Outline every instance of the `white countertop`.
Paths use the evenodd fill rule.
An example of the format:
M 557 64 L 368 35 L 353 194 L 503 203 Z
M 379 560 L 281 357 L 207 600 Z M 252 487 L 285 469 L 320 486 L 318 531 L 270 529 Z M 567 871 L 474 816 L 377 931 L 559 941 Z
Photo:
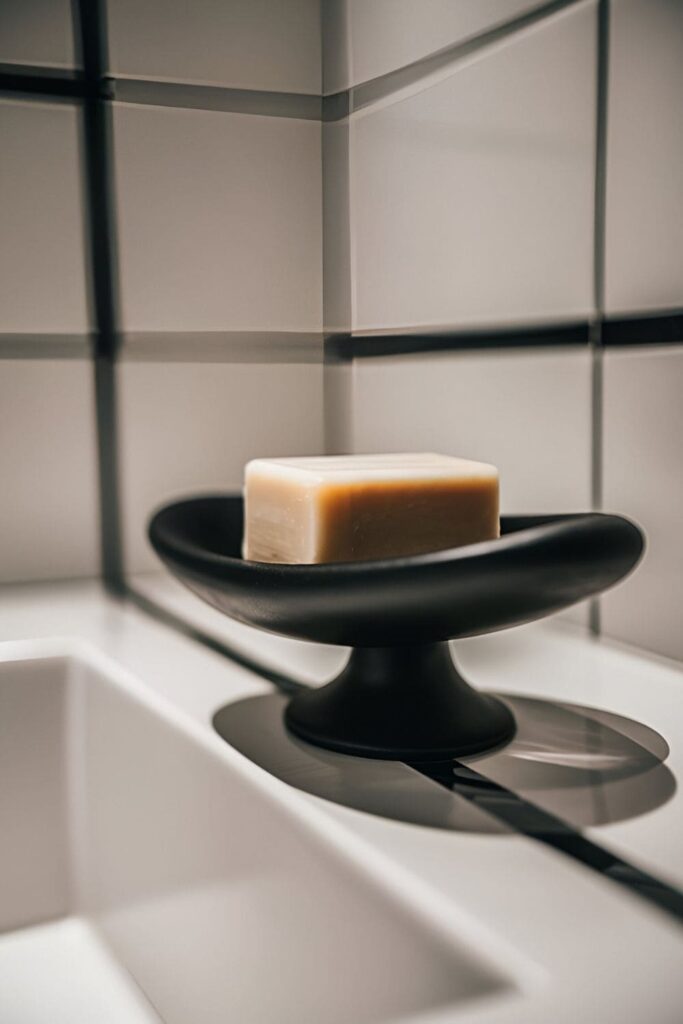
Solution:
M 521 836 L 459 832 L 406 824 L 343 807 L 300 792 L 298 799 L 314 802 L 318 808 L 413 873 L 459 915 L 466 914 L 520 965 L 522 999 L 476 1012 L 477 1021 L 603 1021 L 624 1020 L 674 1021 L 673 1009 L 683 998 L 683 929 L 671 918 L 624 889 L 548 847 Z M 464 674 L 480 686 L 501 692 L 589 706 L 636 720 L 663 736 L 671 749 L 664 765 L 677 781 L 683 769 L 683 673 L 678 665 L 591 638 L 566 625 L 547 622 L 457 644 L 457 657 Z M 145 615 L 130 604 L 107 598 L 96 582 L 0 588 L 0 641 L 74 635 L 92 644 L 177 708 L 210 729 L 213 712 L 228 702 L 273 690 L 267 681 Z M 183 614 L 209 633 L 217 631 L 252 656 L 313 683 L 329 678 L 344 660 L 344 652 L 268 637 L 219 618 L 163 575 L 136 581 L 139 589 Z M 683 819 L 680 793 L 673 792 L 651 810 L 588 827 L 585 832 L 599 844 L 665 881 L 683 886 Z M 476 761 L 477 770 L 494 778 L 506 769 L 491 756 Z M 557 798 L 550 787 L 535 794 L 540 805 Z

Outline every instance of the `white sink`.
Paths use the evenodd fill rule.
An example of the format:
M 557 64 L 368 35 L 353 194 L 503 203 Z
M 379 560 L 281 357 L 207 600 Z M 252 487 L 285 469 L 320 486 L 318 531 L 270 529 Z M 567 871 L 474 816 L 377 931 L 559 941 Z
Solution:
M 133 1024 L 159 1020 L 172 1024 L 358 1024 L 392 1020 L 437 1021 L 464 1018 L 514 992 L 512 977 L 471 922 L 448 919 L 428 891 L 287 787 L 262 773 L 205 728 L 176 711 L 103 656 L 80 643 L 46 641 L 0 645 L 0 1021 L 4 1024 Z

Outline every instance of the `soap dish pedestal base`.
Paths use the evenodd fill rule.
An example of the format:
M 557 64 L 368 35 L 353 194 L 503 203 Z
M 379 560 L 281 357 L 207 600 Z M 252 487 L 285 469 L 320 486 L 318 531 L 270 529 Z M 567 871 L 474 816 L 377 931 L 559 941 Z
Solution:
M 349 662 L 339 676 L 324 686 L 297 694 L 285 710 L 285 723 L 293 734 L 307 742 L 338 752 L 365 757 L 409 761 L 438 761 L 475 754 L 504 744 L 514 736 L 515 724 L 512 713 L 502 701 L 474 689 L 462 678 L 452 659 L 448 643 L 441 642 L 421 645 L 353 648 Z

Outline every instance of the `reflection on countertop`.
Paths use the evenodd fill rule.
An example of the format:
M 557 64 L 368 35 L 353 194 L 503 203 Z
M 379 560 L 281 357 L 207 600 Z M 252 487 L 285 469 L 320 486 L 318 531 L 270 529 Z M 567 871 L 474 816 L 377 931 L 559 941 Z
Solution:
M 517 720 L 517 736 L 502 749 L 462 762 L 476 766 L 476 771 L 577 828 L 604 824 L 644 814 L 669 800 L 677 788 L 674 776 L 663 763 L 669 752 L 666 741 L 653 730 L 633 720 L 599 710 L 549 700 L 505 696 Z M 463 832 L 500 833 L 508 830 L 484 810 L 432 782 L 403 763 L 351 757 L 314 747 L 287 732 L 282 717 L 287 698 L 276 693 L 229 703 L 214 718 L 215 729 L 230 744 L 274 776 L 306 792 L 358 810 L 409 823 Z

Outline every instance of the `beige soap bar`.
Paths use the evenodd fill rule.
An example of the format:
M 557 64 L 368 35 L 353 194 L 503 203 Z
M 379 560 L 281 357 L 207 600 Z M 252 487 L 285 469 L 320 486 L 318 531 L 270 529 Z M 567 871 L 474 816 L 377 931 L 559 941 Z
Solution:
M 322 563 L 372 559 L 422 553 L 499 537 L 498 471 L 492 465 L 430 453 L 404 454 L 258 459 L 248 463 L 245 473 L 245 531 L 243 554 L 249 560 L 286 563 Z

